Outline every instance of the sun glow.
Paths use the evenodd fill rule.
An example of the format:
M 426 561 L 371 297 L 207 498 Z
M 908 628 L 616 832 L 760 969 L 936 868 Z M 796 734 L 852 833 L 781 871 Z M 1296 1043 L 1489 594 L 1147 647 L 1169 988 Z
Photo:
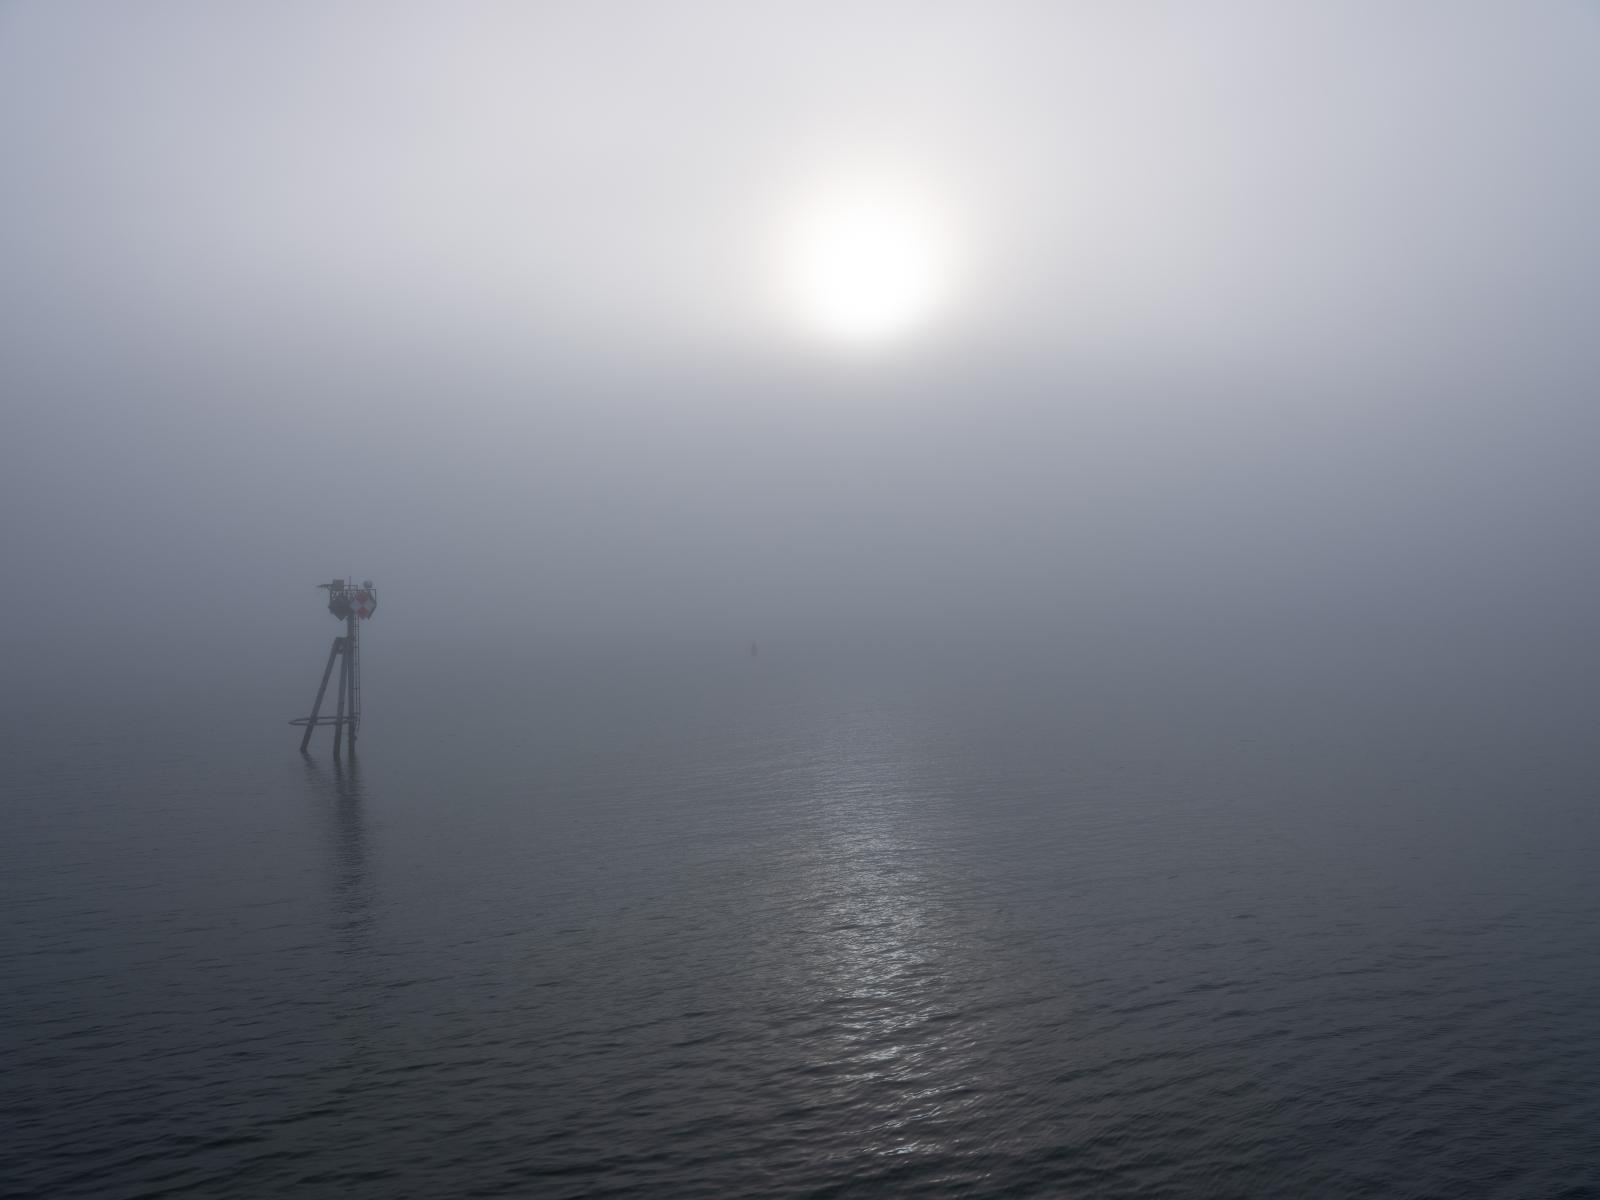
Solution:
M 954 270 L 952 233 L 935 206 L 901 190 L 876 187 L 841 189 L 810 204 L 792 221 L 784 243 L 784 277 L 791 303 L 804 324 L 816 334 L 841 342 L 876 343 L 906 336 L 929 321 L 950 299 Z

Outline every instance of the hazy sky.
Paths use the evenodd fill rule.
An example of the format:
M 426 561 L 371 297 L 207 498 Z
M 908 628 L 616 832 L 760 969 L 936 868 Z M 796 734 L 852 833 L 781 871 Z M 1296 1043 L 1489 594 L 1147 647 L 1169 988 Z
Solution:
M 1070 620 L 1132 608 L 1436 612 L 1476 606 L 1511 625 L 1594 608 L 1600 329 L 1600 8 L 1588 0 L 1142 3 L 142 3 L 0 2 L 0 532 L 14 647 L 66 628 L 126 639 L 217 611 L 267 623 L 315 605 L 311 583 L 349 570 L 386 588 L 382 619 L 403 632 L 511 618 L 556 637 L 694 629 L 738 639 L 809 628 Z M 842 195 L 882 204 L 842 267 L 851 296 L 886 282 L 848 273 L 906 233 L 914 313 L 893 336 L 854 341 L 813 309 L 794 279 L 824 262 L 801 234 Z M 37 579 L 96 581 L 39 604 Z

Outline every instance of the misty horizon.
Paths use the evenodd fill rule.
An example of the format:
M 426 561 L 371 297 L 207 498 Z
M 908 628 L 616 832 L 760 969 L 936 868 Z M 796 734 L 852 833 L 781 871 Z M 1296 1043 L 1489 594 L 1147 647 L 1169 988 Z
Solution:
M 1570 617 L 1572 594 L 1591 595 L 1595 347 L 1586 319 L 1600 301 L 1599 174 L 1595 12 L 1580 4 L 1439 12 L 1239 5 L 1209 24 L 1177 9 L 930 13 L 888 4 L 859 14 L 842 42 L 822 17 L 764 18 L 716 4 L 677 19 L 604 8 L 536 16 L 490 5 L 458 20 L 423 8 L 285 6 L 247 20 L 181 2 L 121 15 L 99 6 L 10 5 L 0 17 L 0 150 L 12 185 L 0 203 L 8 559 L 13 580 L 93 576 L 100 583 L 35 612 L 32 630 L 106 620 L 132 632 L 181 624 L 171 589 L 268 621 L 302 586 L 347 569 L 389 585 L 397 612 L 452 620 L 461 579 L 473 579 L 475 611 L 608 637 L 625 628 L 729 635 L 1016 620 L 1041 624 L 1131 607 L 1430 611 L 1481 593 Z M 886 346 L 830 346 L 789 321 L 770 292 L 782 217 L 840 162 L 910 176 L 962 216 L 964 283 L 931 325 Z M 835 66 L 821 90 L 806 81 L 807 55 Z

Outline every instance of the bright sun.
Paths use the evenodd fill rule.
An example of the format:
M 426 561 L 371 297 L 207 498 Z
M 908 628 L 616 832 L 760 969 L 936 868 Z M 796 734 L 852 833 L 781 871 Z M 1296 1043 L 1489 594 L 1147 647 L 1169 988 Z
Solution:
M 815 332 L 833 340 L 855 343 L 877 343 L 908 335 L 931 318 L 949 300 L 953 270 L 951 233 L 935 207 L 903 192 L 879 187 L 855 187 L 823 196 L 801 211 L 791 223 L 784 244 L 784 276 L 790 298 L 802 321 Z

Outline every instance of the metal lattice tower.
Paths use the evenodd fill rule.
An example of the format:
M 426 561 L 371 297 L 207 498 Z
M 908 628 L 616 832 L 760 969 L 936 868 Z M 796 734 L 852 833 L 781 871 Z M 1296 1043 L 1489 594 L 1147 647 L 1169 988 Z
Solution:
M 350 750 L 354 752 L 360 720 L 359 621 L 370 618 L 376 609 L 377 591 L 370 580 L 358 585 L 339 578 L 318 587 L 328 591 L 328 610 L 337 618 L 345 621 L 346 633 L 334 639 L 309 717 L 294 719 L 291 725 L 305 728 L 299 750 L 306 752 L 313 732 L 320 724 L 334 727 L 334 756 L 340 757 L 342 740 L 347 738 Z M 334 717 L 320 716 L 323 701 L 336 661 L 339 666 L 339 680 Z

